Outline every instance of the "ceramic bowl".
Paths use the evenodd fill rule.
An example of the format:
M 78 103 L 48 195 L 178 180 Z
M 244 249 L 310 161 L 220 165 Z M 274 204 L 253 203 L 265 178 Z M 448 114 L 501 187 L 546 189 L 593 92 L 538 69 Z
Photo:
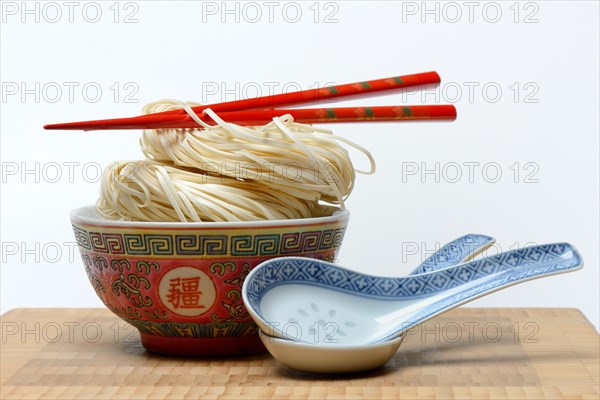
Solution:
M 315 218 L 272 221 L 208 223 L 183 223 L 111 221 L 101 218 L 92 205 L 74 210 L 71 214 L 71 222 L 89 280 L 100 299 L 115 314 L 139 330 L 143 346 L 150 351 L 173 355 L 204 356 L 220 356 L 250 354 L 264 351 L 257 329 L 243 303 L 241 290 L 244 279 L 253 267 L 268 259 L 295 255 L 333 261 L 340 248 L 349 217 L 348 210 L 336 211 L 332 216 Z

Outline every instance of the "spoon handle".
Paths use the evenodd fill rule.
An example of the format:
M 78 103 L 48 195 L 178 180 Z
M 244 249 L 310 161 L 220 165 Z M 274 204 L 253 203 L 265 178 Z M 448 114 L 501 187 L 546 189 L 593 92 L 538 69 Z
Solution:
M 388 340 L 440 314 L 481 297 L 510 286 L 530 280 L 543 277 L 574 271 L 582 268 L 583 262 L 581 256 L 573 246 L 567 243 L 558 243 L 549 245 L 535 246 L 523 249 L 511 251 L 466 264 L 451 268 L 457 272 L 454 276 L 459 276 L 460 270 L 477 275 L 461 283 L 424 297 L 412 311 L 403 310 L 396 315 L 389 315 L 384 318 L 396 325 L 396 329 L 386 330 L 388 333 L 372 339 L 370 343 L 376 343 Z M 440 274 L 438 272 L 430 275 Z
M 410 275 L 416 275 L 439 270 L 469 261 L 491 246 L 495 243 L 495 239 L 487 235 L 475 234 L 467 234 L 450 242 L 430 256 L 415 269 Z

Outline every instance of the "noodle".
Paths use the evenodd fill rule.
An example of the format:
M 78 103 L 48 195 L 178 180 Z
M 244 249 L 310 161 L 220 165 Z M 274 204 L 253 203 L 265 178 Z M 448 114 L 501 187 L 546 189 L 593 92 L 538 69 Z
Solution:
M 105 218 L 145 221 L 233 221 L 306 218 L 331 214 L 335 208 L 322 203 L 344 207 L 344 201 L 350 194 L 354 186 L 355 172 L 348 153 L 339 143 L 344 143 L 356 148 L 368 157 L 371 167 L 366 173 L 374 173 L 374 160 L 367 150 L 326 130 L 303 124 L 295 123 L 290 115 L 282 116 L 263 126 L 255 127 L 240 126 L 223 121 L 211 109 L 204 112 L 218 124 L 213 126 L 206 124 L 195 115 L 188 104 L 167 100 L 150 104 L 144 108 L 144 114 L 183 108 L 201 125 L 201 129 L 178 129 L 144 130 L 140 144 L 146 160 L 119 162 L 106 168 L 103 174 L 97 209 Z

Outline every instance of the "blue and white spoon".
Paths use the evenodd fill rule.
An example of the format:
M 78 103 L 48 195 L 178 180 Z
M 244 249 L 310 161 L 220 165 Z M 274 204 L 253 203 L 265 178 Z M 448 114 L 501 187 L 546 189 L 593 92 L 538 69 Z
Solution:
M 505 252 L 491 257 L 430 272 L 399 278 L 387 278 L 363 274 L 323 261 L 298 257 L 281 258 L 270 260 L 259 265 L 246 278 L 243 288 L 244 304 L 263 332 L 263 341 L 270 352 L 283 363 L 293 368 L 315 372 L 348 372 L 374 368 L 383 364 L 393 356 L 401 342 L 400 335 L 418 324 L 467 302 L 512 285 L 540 277 L 573 271 L 582 268 L 581 257 L 575 248 L 564 242 Z M 316 346 L 324 357 L 307 357 L 307 351 Z M 331 349 L 338 357 L 334 357 L 325 349 Z

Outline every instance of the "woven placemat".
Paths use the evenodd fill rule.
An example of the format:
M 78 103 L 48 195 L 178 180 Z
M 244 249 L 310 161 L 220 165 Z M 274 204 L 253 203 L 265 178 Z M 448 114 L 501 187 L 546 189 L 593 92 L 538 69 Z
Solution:
M 461 308 L 438 317 L 411 331 L 395 357 L 384 368 L 356 375 L 324 376 L 301 373 L 282 366 L 267 353 L 255 356 L 220 359 L 174 358 L 147 353 L 141 345 L 137 331 L 105 309 L 20 309 L 11 311 L 2 316 L 1 369 L 1 399 L 133 398 L 138 399 L 171 398 L 308 398 L 504 398 L 599 399 L 599 336 L 593 327 L 577 309 L 503 309 Z

